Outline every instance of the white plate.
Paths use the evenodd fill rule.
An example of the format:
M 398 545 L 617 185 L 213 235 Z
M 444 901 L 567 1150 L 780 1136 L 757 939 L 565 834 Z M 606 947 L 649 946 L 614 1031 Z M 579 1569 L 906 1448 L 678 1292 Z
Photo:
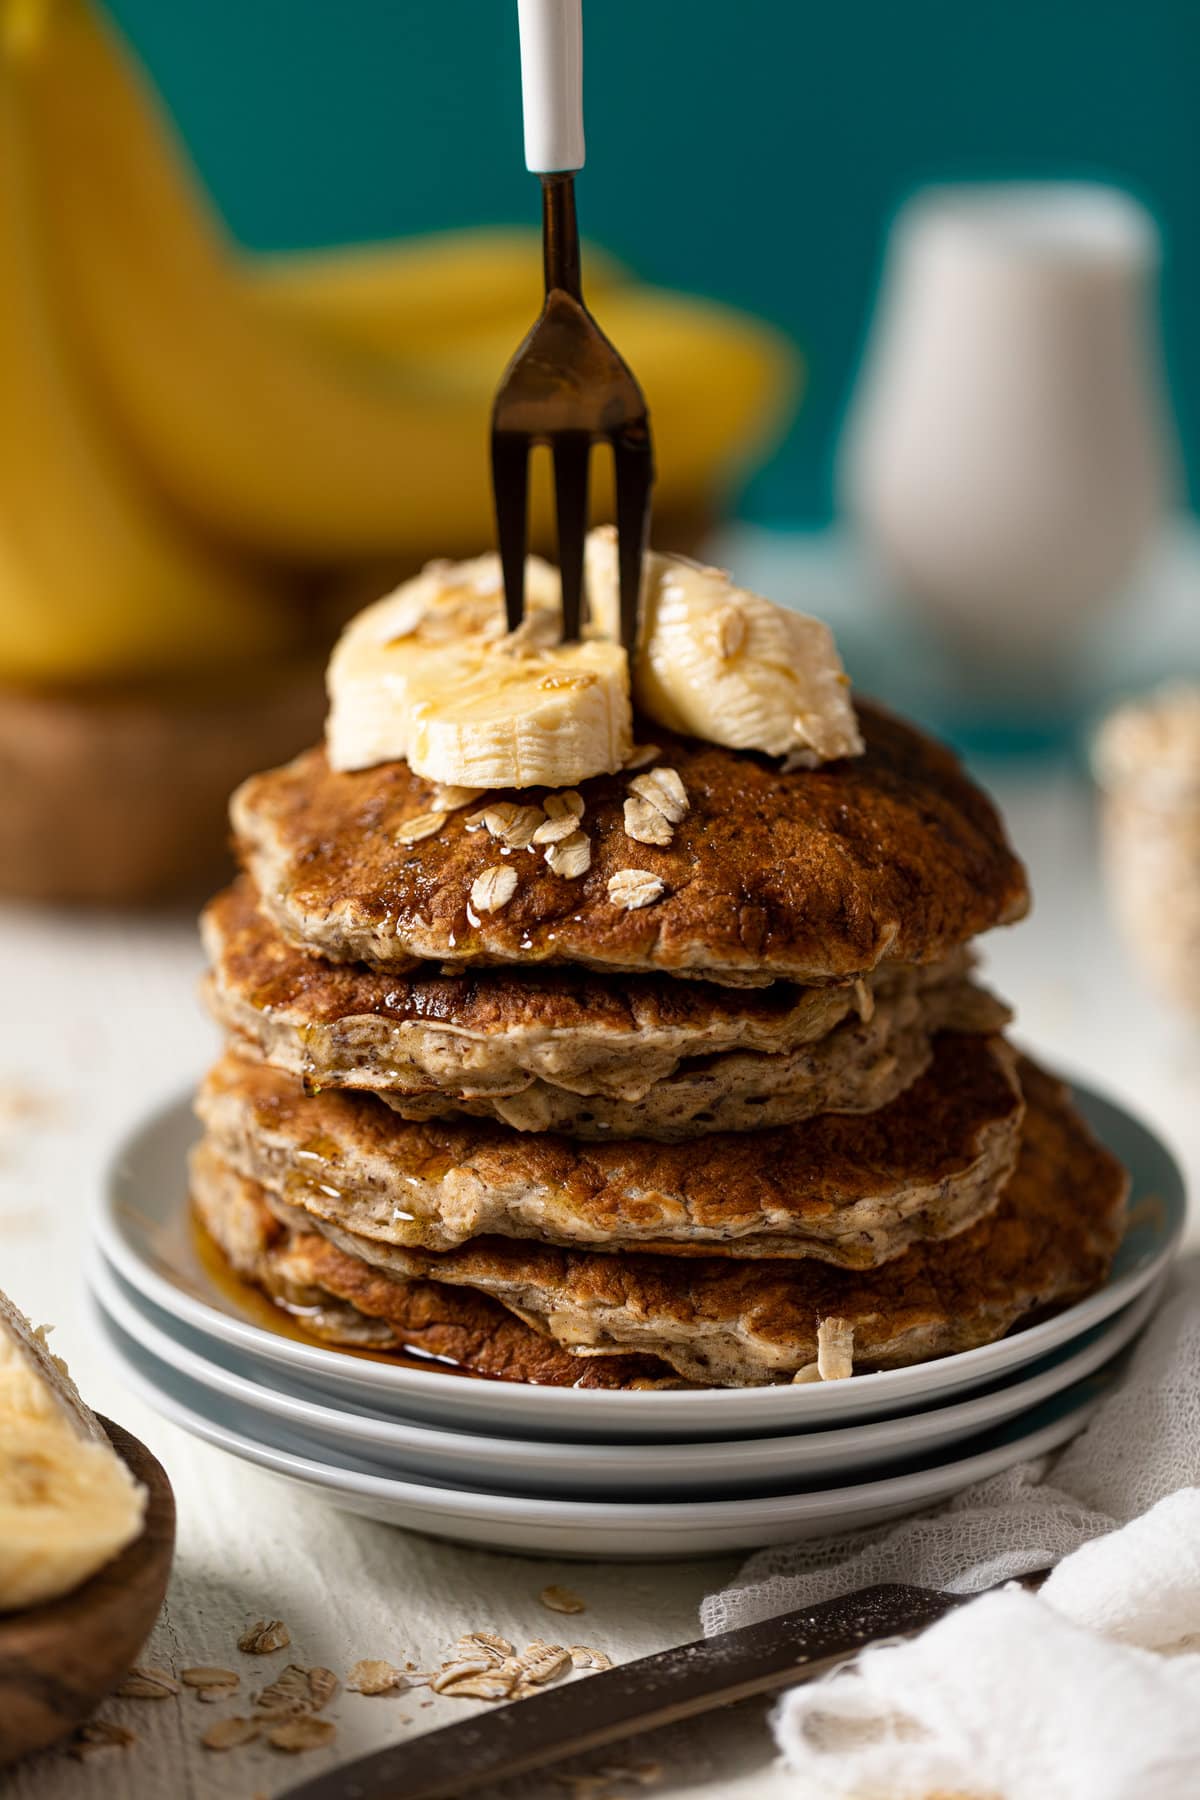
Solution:
M 1084 1427 L 1109 1383 L 1103 1371 L 1046 1402 L 1032 1414 L 973 1441 L 970 1454 L 863 1483 L 773 1496 L 701 1501 L 695 1499 L 621 1504 L 501 1494 L 447 1483 L 411 1482 L 392 1477 L 364 1458 L 344 1455 L 330 1463 L 301 1435 L 206 1390 L 141 1351 L 114 1326 L 103 1327 L 124 1381 L 157 1412 L 189 1433 L 325 1497 L 333 1506 L 436 1537 L 535 1555 L 656 1561 L 751 1548 L 865 1527 L 946 1500 L 970 1484 L 1059 1447 Z
M 1042 1357 L 1128 1305 L 1165 1267 L 1178 1243 L 1185 1211 L 1182 1178 L 1170 1153 L 1147 1128 L 1112 1102 L 1078 1089 L 1077 1100 L 1090 1125 L 1133 1174 L 1129 1229 L 1106 1286 L 1077 1305 L 988 1346 L 907 1368 L 871 1373 L 834 1383 L 752 1388 L 629 1392 L 538 1387 L 417 1369 L 298 1342 L 254 1325 L 208 1279 L 194 1254 L 186 1208 L 186 1154 L 198 1131 L 186 1098 L 151 1116 L 129 1139 L 114 1160 L 92 1228 L 102 1251 L 134 1288 L 177 1320 L 296 1378 L 339 1402 L 348 1396 L 383 1412 L 492 1433 L 552 1439 L 699 1439 L 775 1434 L 908 1411 L 974 1390 Z
M 235 1352 L 183 1327 L 130 1290 L 100 1256 L 93 1255 L 87 1278 L 103 1322 L 116 1330 L 125 1357 L 138 1352 L 267 1421 L 301 1432 L 332 1463 L 349 1450 L 395 1475 L 446 1480 L 518 1493 L 586 1498 L 676 1498 L 721 1492 L 728 1496 L 854 1476 L 898 1459 L 927 1456 L 1026 1412 L 1102 1367 L 1130 1343 L 1157 1305 L 1158 1285 L 1077 1342 L 1044 1358 L 1021 1377 L 954 1404 L 894 1418 L 778 1437 L 667 1444 L 552 1443 L 463 1433 L 377 1415 L 349 1401 L 331 1409 L 316 1394 L 290 1381 L 285 1390 L 272 1384 Z

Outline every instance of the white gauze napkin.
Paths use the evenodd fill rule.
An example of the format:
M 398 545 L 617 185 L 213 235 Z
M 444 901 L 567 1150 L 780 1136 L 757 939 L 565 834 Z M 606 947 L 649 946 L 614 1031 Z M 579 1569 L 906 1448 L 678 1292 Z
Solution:
M 735 1585 L 703 1602 L 702 1625 L 708 1635 L 882 1581 L 895 1580 L 971 1594 L 1023 1573 L 1057 1564 L 1037 1597 L 1015 1588 L 981 1596 L 911 1642 L 869 1650 L 845 1669 L 786 1694 L 774 1717 L 775 1734 L 801 1800 L 924 1800 L 937 1793 L 990 1800 L 1194 1800 L 1200 1793 L 1200 1259 L 1177 1270 L 1168 1298 L 1137 1349 L 1122 1384 L 1107 1398 L 1084 1433 L 1053 1458 L 1027 1464 L 967 1490 L 938 1511 L 876 1529 L 761 1552 L 743 1568 Z

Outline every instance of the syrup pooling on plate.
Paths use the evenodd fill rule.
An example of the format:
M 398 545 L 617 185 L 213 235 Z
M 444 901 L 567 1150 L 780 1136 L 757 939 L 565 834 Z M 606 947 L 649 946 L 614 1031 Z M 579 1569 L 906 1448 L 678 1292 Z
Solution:
M 262 1289 L 241 1278 L 193 1210 L 190 1219 L 191 1247 L 205 1277 L 222 1298 L 254 1325 L 278 1335 L 316 1348 L 329 1349 L 329 1341 L 304 1325 L 306 1319 L 312 1320 L 322 1312 L 320 1307 L 269 1299 Z M 414 1369 L 436 1369 L 449 1375 L 469 1376 L 475 1373 L 461 1368 L 449 1359 L 409 1348 L 394 1350 L 368 1348 L 341 1343 L 338 1350 L 347 1355 Z

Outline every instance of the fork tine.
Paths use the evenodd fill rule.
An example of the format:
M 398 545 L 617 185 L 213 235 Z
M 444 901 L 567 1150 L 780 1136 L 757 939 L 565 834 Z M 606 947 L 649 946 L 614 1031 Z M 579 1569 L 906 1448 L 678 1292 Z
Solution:
M 507 628 L 511 633 L 521 624 L 524 614 L 529 444 L 523 436 L 512 432 L 492 431 L 492 474 L 498 538 L 505 594 Z
M 559 558 L 562 592 L 562 642 L 574 642 L 580 638 L 585 534 L 587 526 L 587 509 L 590 439 L 586 433 L 559 433 L 553 441 L 553 450 Z
M 648 540 L 650 521 L 650 498 L 654 477 L 653 456 L 647 421 L 623 429 L 613 440 L 616 487 L 621 642 L 631 656 L 636 648 L 642 563 Z

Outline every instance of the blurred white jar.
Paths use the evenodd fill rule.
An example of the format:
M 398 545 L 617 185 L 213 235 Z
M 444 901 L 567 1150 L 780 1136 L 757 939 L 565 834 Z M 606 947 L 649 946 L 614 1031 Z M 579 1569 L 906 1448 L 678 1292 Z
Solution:
M 1053 677 L 1095 614 L 1119 596 L 1165 508 L 1169 450 L 1156 327 L 1159 244 L 1154 220 L 1136 201 L 1118 190 L 1079 183 L 932 188 L 908 203 L 894 224 L 874 328 L 843 442 L 841 485 L 845 501 L 895 587 L 935 620 L 952 651 L 998 679 Z

